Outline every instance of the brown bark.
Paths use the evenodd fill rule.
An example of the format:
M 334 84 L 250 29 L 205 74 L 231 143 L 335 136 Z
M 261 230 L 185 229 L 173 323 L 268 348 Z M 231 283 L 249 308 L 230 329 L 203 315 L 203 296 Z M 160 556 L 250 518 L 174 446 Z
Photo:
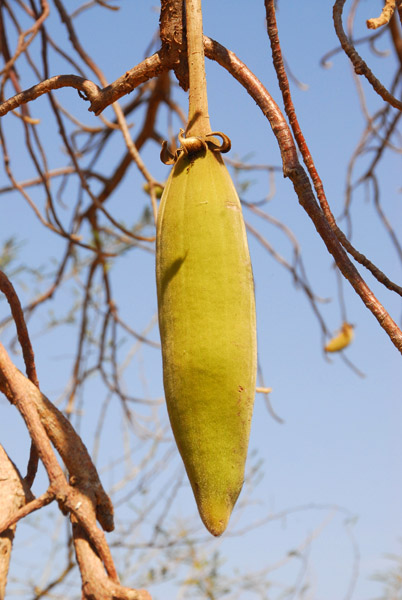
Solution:
M 2 446 L 0 444 L 0 511 L 1 519 L 11 519 L 15 513 L 28 502 L 32 500 L 33 497 L 16 467 L 10 459 Z M 0 533 L 0 600 L 4 600 L 8 571 L 16 525 L 12 525 Z

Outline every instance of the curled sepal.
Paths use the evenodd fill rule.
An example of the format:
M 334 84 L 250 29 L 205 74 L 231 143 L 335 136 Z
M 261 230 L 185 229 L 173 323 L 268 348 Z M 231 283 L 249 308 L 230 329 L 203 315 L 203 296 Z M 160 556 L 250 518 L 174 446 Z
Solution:
M 160 158 L 163 163 L 169 165 L 174 164 L 176 160 L 176 153 L 174 154 L 169 150 L 167 141 L 163 141 L 162 143 L 162 147 L 160 155 Z
M 207 149 L 207 145 L 205 140 L 201 137 L 193 136 L 185 137 L 185 133 L 183 129 L 180 129 L 180 134 L 179 132 L 178 138 L 180 145 L 179 152 L 180 150 L 186 155 L 190 155 L 195 154 L 201 152 L 205 152 Z
M 222 141 L 221 145 L 217 144 L 215 140 L 211 139 L 212 140 L 207 140 L 208 147 L 213 151 L 218 151 L 222 153 L 230 152 L 231 147 L 231 141 L 229 137 L 222 132 L 215 131 L 217 132 L 212 132 L 206 136 L 207 138 L 215 136 L 221 137 Z
M 160 156 L 162 163 L 169 165 L 174 164 L 182 154 L 189 156 L 200 153 L 205 153 L 207 149 L 209 149 L 214 152 L 227 153 L 231 148 L 231 140 L 227 135 L 221 132 L 211 132 L 204 137 L 198 136 L 192 136 L 186 137 L 183 129 L 180 129 L 180 132 L 178 136 L 180 147 L 173 153 L 169 150 L 166 140 L 162 144 L 162 148 Z M 215 138 L 216 136 L 221 138 L 222 142 L 220 145 Z

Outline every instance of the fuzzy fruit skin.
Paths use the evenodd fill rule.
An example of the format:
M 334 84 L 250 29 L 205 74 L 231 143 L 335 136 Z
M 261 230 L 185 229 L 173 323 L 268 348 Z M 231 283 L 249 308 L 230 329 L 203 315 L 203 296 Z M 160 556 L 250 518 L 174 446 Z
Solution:
M 223 534 L 243 483 L 256 381 L 256 327 L 254 285 L 245 229 L 239 198 L 220 154 L 209 150 L 191 157 L 182 154 L 174 166 L 162 195 L 157 224 L 156 269 L 159 321 L 162 349 L 164 388 L 171 426 L 191 484 L 201 518 L 209 531 L 216 536 Z

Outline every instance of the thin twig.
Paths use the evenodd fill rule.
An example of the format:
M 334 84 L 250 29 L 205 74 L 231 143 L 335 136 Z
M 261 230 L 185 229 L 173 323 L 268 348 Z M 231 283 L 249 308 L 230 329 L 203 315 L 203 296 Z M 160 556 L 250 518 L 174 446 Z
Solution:
M 375 91 L 378 94 L 387 102 L 402 111 L 402 102 L 393 96 L 373 74 L 369 67 L 360 56 L 351 42 L 347 37 L 344 31 L 342 23 L 342 16 L 343 10 L 346 0 L 336 0 L 333 9 L 333 19 L 336 33 L 343 49 L 351 61 L 356 74 L 360 75 L 364 75 Z
M 286 113 L 298 146 L 313 183 L 322 210 L 326 219 L 342 245 L 349 254 L 359 263 L 368 269 L 376 279 L 386 287 L 402 296 L 402 287 L 393 282 L 375 265 L 364 255 L 356 249 L 338 226 L 327 200 L 322 181 L 317 171 L 311 154 L 306 141 L 299 125 L 292 99 L 289 84 L 284 66 L 277 28 L 274 0 L 265 0 L 267 20 L 267 29 L 271 44 L 273 62 L 282 94 Z

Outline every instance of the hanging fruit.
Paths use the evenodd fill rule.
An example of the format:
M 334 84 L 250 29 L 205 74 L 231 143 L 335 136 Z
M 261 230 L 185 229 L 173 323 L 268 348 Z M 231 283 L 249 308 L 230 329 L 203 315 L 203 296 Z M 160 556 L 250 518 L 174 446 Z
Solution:
M 159 321 L 162 349 L 164 386 L 168 412 L 174 436 L 188 475 L 202 520 L 209 531 L 217 536 L 224 532 L 243 484 L 256 382 L 256 334 L 254 284 L 245 228 L 239 199 L 221 155 L 230 148 L 230 141 L 223 133 L 211 132 L 207 106 L 200 6 L 199 0 L 186 0 L 190 89 L 189 119 L 186 132 L 179 135 L 180 147 L 173 157 L 164 145 L 162 155 L 165 160 L 174 164 L 162 195 L 157 221 L 156 270 Z M 220 146 L 216 137 L 223 139 Z

